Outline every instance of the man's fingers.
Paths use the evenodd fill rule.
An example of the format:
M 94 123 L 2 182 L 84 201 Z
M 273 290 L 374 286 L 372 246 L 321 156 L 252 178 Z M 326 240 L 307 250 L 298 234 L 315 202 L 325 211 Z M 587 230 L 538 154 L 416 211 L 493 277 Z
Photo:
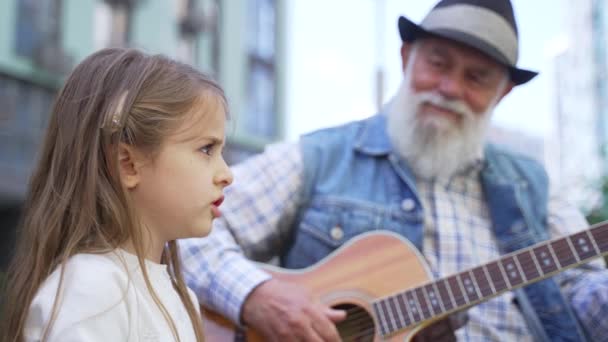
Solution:
M 327 315 L 337 316 L 336 317 L 345 315 L 341 314 L 338 310 L 334 310 L 327 307 L 319 304 L 315 305 L 315 309 L 311 316 L 311 325 L 318 334 L 322 339 L 323 341 L 330 342 L 339 342 L 340 338 L 337 330 L 332 320 Z
M 313 300 L 309 292 L 297 285 L 275 279 L 270 279 L 253 290 L 243 306 L 243 321 L 263 335 L 267 341 L 302 341 L 339 342 L 340 338 L 334 323 L 342 320 L 347 316 L 345 311 L 332 309 Z
M 324 313 L 326 317 L 330 319 L 333 323 L 337 323 L 343 321 L 346 317 L 346 311 L 344 310 L 339 310 L 333 309 L 328 307 L 324 309 Z
M 310 322 L 313 323 L 309 326 L 309 330 L 306 335 L 309 336 L 304 340 L 307 342 L 309 341 L 314 342 L 324 342 L 328 341 L 323 337 L 315 327 L 315 326 L 314 322 Z

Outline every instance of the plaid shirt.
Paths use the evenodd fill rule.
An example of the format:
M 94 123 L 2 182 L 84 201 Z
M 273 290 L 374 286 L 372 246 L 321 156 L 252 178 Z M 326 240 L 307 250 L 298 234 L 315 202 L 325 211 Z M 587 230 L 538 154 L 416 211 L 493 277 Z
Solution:
M 185 276 L 189 286 L 196 292 L 201 302 L 239 323 L 241 306 L 251 291 L 270 276 L 246 259 L 269 261 L 282 251 L 297 208 L 303 181 L 303 169 L 301 153 L 298 144 L 282 144 L 269 147 L 264 153 L 233 167 L 235 183 L 226 189 L 226 200 L 222 207 L 223 217 L 215 220 L 212 233 L 205 239 L 181 240 L 181 254 Z M 433 180 L 417 179 L 417 189 L 425 211 L 423 254 L 435 276 L 448 275 L 495 259 L 500 256 L 491 227 L 488 209 L 484 201 L 479 178 L 482 161 L 467 170 L 447 180 Z M 596 341 L 608 340 L 608 291 L 608 273 L 603 270 L 603 262 L 599 260 L 561 273 L 556 276 L 579 318 Z M 513 294 L 509 292 L 468 309 L 468 323 L 456 332 L 460 340 L 491 341 L 526 341 L 531 339 L 522 316 L 513 302 Z M 549 203 L 549 229 L 552 237 L 570 234 L 588 226 L 580 212 L 553 195 Z

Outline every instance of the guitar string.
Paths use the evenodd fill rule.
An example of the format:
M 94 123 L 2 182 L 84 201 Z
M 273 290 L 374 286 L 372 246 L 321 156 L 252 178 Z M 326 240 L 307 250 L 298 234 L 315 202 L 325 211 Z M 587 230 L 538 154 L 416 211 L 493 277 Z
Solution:
M 528 276 L 524 273 L 529 267 L 533 267 L 534 273 L 539 275 L 533 278 L 542 278 L 555 267 L 553 271 L 557 270 L 561 271 L 565 267 L 570 265 L 565 266 L 561 265 L 558 266 L 551 255 L 551 261 L 552 265 L 544 265 L 539 263 L 540 271 L 537 269 L 532 257 L 528 261 L 524 263 L 516 257 L 520 254 L 513 256 L 519 263 L 522 269 L 520 273 L 518 269 L 518 276 L 519 280 L 523 281 L 522 273 L 527 278 Z M 352 312 L 349 322 L 351 326 L 353 322 L 352 318 L 364 314 L 368 324 L 362 326 L 356 325 L 360 329 L 356 335 L 345 335 L 343 338 L 344 341 L 353 341 L 361 338 L 362 337 L 369 337 L 374 336 L 375 332 L 374 326 L 369 324 L 369 314 L 363 309 L 355 307 L 356 308 L 345 310 L 348 312 Z M 566 251 L 574 257 L 575 255 L 570 246 L 567 245 L 562 248 L 551 246 L 555 254 L 560 256 L 557 261 L 559 263 L 565 261 L 561 254 Z M 479 289 L 481 293 L 485 292 L 481 290 L 491 290 L 491 288 L 483 287 L 478 284 Z M 458 299 L 466 300 L 463 295 L 454 297 L 455 302 L 458 302 Z M 473 279 L 476 283 L 480 283 L 473 273 Z M 501 272 L 500 275 L 504 283 L 507 284 Z M 485 279 L 488 283 L 491 281 L 495 283 L 494 279 Z M 532 248 L 526 252 L 528 252 L 536 254 Z M 576 255 L 580 257 L 578 251 L 576 251 Z M 357 317 L 354 321 L 360 321 Z M 594 253 L 593 257 L 599 256 Z M 469 271 L 465 271 L 460 274 L 468 272 Z M 579 263 L 578 261 L 571 264 Z M 505 289 L 509 289 L 508 285 Z M 443 280 L 439 279 L 437 282 Z M 500 260 L 496 262 L 501 262 Z M 408 291 L 413 291 L 413 289 Z M 354 311 L 357 313 L 352 313 Z
M 467 300 L 464 295 L 459 295 L 453 296 L 456 303 L 464 302 L 463 306 L 472 301 L 489 296 L 492 296 L 494 293 L 491 287 L 487 286 L 483 286 L 479 284 L 477 277 L 473 276 L 472 278 L 477 284 L 482 295 L 483 296 L 479 297 L 476 291 L 474 296 L 478 298 L 471 300 Z M 349 318 L 349 323 L 352 324 L 364 321 L 369 320 L 369 315 L 366 311 L 356 307 L 355 308 L 346 310 L 347 314 Z M 406 321 L 405 327 L 421 322 L 432 317 L 428 305 L 421 303 L 426 310 L 421 314 L 418 314 L 419 318 L 414 320 L 414 322 L 406 322 L 410 319 L 404 318 Z M 533 266 L 536 273 L 538 273 L 538 271 L 535 264 L 531 258 L 529 259 L 530 261 L 523 263 L 517 258 L 523 270 Z M 555 254 L 561 254 L 567 250 L 574 256 L 572 253 L 572 249 L 567 245 L 562 248 L 558 247 L 558 248 L 553 247 Z M 440 279 L 435 282 L 444 281 L 448 279 L 447 278 L 443 279 Z M 397 321 L 396 324 L 400 326 L 402 325 L 400 321 Z M 522 281 L 521 272 L 520 273 L 518 269 L 518 274 Z M 504 289 L 500 289 L 500 291 L 509 289 L 509 287 L 505 287 Z M 437 314 L 440 314 L 444 311 L 440 309 Z M 491 293 L 488 295 L 483 295 L 483 293 Z M 548 273 L 548 271 L 543 270 L 543 273 Z M 539 274 L 538 278 L 545 275 Z M 533 252 L 531 248 L 528 252 Z M 496 283 L 493 279 L 491 283 Z M 402 329 L 404 327 L 398 327 L 398 329 Z M 501 278 L 503 278 L 502 273 L 500 274 Z M 413 291 L 414 289 L 407 291 L 408 292 Z M 514 260 L 517 256 L 513 256 Z M 400 307 L 398 311 L 402 311 Z M 557 269 L 561 268 L 558 265 Z M 465 274 L 469 271 L 464 271 Z M 442 298 L 439 299 L 444 302 Z M 507 283 L 503 281 L 505 285 Z M 520 283 L 515 285 L 520 285 L 521 281 Z M 525 274 L 525 270 L 523 273 Z M 485 280 L 489 283 L 489 281 Z M 541 269 L 542 271 L 542 264 Z
M 369 337 L 373 337 L 375 334 L 375 329 L 366 327 L 364 330 L 357 331 L 355 334 L 348 334 L 344 336 L 341 335 L 342 342 L 343 341 L 357 341 L 361 339 L 362 338 Z
M 347 313 L 347 321 L 339 323 L 341 331 L 352 329 L 357 331 L 357 333 L 353 335 L 350 334 L 342 336 L 343 340 L 346 341 L 356 340 L 365 337 L 374 336 L 375 332 L 373 321 L 368 313 L 364 309 L 357 307 L 345 310 Z M 544 277 L 546 273 L 551 273 L 550 269 L 555 268 L 553 271 L 560 270 L 566 266 L 557 265 L 552 255 L 550 259 L 553 265 L 546 265 L 539 263 L 540 270 L 544 274 L 541 274 L 537 268 L 532 256 L 524 262 L 520 261 L 522 253 L 532 253 L 537 259 L 539 259 L 534 248 L 530 248 L 529 250 L 513 255 L 512 259 L 517 261 L 523 270 L 517 272 L 519 280 L 523 281 L 522 273 L 527 278 L 528 276 L 525 271 L 532 267 L 535 275 L 537 273 L 539 275 L 533 278 L 540 278 Z M 428 305 L 420 303 L 427 310 L 423 310 L 422 314 L 418 313 L 419 318 L 408 324 L 400 328 L 401 322 L 395 319 L 395 325 L 397 325 L 395 331 L 423 321 L 432 317 Z M 569 245 L 565 245 L 564 247 L 556 247 L 551 244 L 550 246 L 556 256 L 560 256 L 556 262 L 564 261 L 563 254 L 566 250 L 573 257 L 575 257 L 574 251 L 576 255 L 580 257 L 578 250 L 573 251 Z M 478 286 L 479 291 L 482 295 L 482 298 L 486 296 L 482 294 L 489 290 L 490 294 L 495 294 L 490 287 L 480 285 L 479 281 L 473 272 L 472 276 L 467 274 Z M 462 301 L 465 303 L 469 302 L 465 296 L 455 295 L 457 296 L 452 296 L 456 304 Z M 500 274 L 500 279 L 506 287 L 500 290 L 507 290 L 509 289 L 501 271 Z M 487 267 L 490 264 L 494 264 L 499 265 L 500 262 L 504 268 L 504 259 L 483 265 Z M 452 287 L 447 280 L 449 278 L 443 278 L 435 281 L 435 282 L 444 281 L 446 285 Z M 474 269 L 469 269 L 455 275 L 455 276 L 461 276 Z M 487 275 L 485 281 L 488 283 L 492 282 L 494 284 L 496 283 L 495 279 L 487 279 Z M 415 288 L 408 291 L 415 295 Z M 598 254 L 594 252 L 592 257 L 595 258 Z M 443 300 L 440 292 L 440 300 L 443 301 Z M 543 246 L 549 248 L 549 244 Z M 390 307 L 389 307 L 390 311 L 394 311 Z M 579 263 L 577 261 L 571 264 Z M 475 292 L 475 296 L 477 297 L 477 292 Z M 461 290 L 459 287 L 458 292 Z M 428 315 L 430 317 L 424 317 Z M 404 295 L 396 295 L 400 296 Z
M 338 330 L 341 332 L 340 335 L 343 341 L 349 341 L 353 338 L 357 339 L 358 338 L 362 337 L 362 334 L 368 336 L 373 336 L 375 332 L 373 320 L 372 320 L 371 316 L 367 315 L 365 309 L 358 307 L 353 308 L 347 311 L 357 311 L 361 313 L 365 314 L 365 321 L 361 323 L 356 322 L 359 320 L 352 320 L 352 315 L 350 320 L 347 315 L 347 321 L 340 322 L 336 325 Z
M 338 330 L 341 331 L 361 331 L 362 328 L 372 328 L 374 327 L 373 323 L 371 324 L 370 325 L 371 320 L 367 320 L 364 324 L 360 324 L 354 325 L 356 324 L 341 325 Z
M 345 310 L 347 313 L 347 321 L 337 324 L 341 327 L 340 331 L 351 329 L 358 331 L 355 335 L 348 334 L 343 337 L 343 341 L 352 341 L 357 340 L 363 337 L 370 337 L 375 335 L 375 324 L 373 324 L 373 320 L 367 311 L 358 307 Z M 522 270 L 518 271 L 519 277 L 523 281 L 522 273 L 527 278 L 526 270 L 532 269 L 534 274 L 539 273 L 535 278 L 543 278 L 546 274 L 556 270 L 561 271 L 565 266 L 555 264 L 554 256 L 550 253 L 552 265 L 544 265 L 540 263 L 538 255 L 536 255 L 537 248 L 529 248 L 528 250 L 512 255 L 511 258 L 519 263 Z M 580 253 L 576 248 L 573 249 L 568 243 L 563 247 L 555 247 L 552 243 L 543 245 L 543 247 L 551 248 L 556 256 L 560 256 L 557 261 L 564 261 L 562 254 L 567 250 L 569 254 L 576 260 L 576 255 L 581 259 Z M 423 321 L 433 316 L 428 309 L 428 305 L 424 304 L 427 311 L 419 312 L 419 319 L 403 327 L 397 327 L 391 331 L 396 331 L 405 328 Z M 433 281 L 435 284 L 443 280 L 446 287 L 454 290 L 447 278 L 460 276 L 474 269 L 468 269 L 457 274 Z M 604 246 L 597 242 L 597 238 L 593 236 L 600 249 L 599 255 L 595 249 L 596 248 L 592 248 L 592 255 L 583 259 L 592 259 L 597 257 L 604 252 Z M 471 277 L 478 286 L 478 288 L 482 294 L 489 289 L 490 293 L 494 294 L 491 288 L 480 285 L 474 273 Z M 453 292 L 451 297 L 457 307 L 459 302 L 469 302 L 464 295 L 454 295 Z M 491 264 L 503 265 L 504 259 L 500 259 L 482 266 L 487 266 Z M 531 253 L 530 257 L 523 263 L 521 257 L 524 253 Z M 402 296 L 409 291 L 414 295 L 417 288 L 422 288 L 425 286 L 421 286 L 407 291 L 397 296 Z M 486 276 L 485 282 L 495 284 L 495 280 Z M 501 280 L 507 285 L 502 272 L 499 272 Z M 439 291 L 439 300 L 443 301 L 441 291 Z M 394 319 L 396 325 L 401 325 L 400 321 Z M 509 285 L 504 288 L 499 290 L 509 290 Z M 537 269 L 537 265 L 534 259 L 537 259 L 539 270 Z M 462 291 L 457 283 L 458 292 Z M 431 316 L 425 318 L 425 313 Z M 573 264 L 582 263 L 580 262 L 574 262 Z M 399 305 L 399 313 L 401 309 Z M 392 311 L 389 305 L 389 310 Z

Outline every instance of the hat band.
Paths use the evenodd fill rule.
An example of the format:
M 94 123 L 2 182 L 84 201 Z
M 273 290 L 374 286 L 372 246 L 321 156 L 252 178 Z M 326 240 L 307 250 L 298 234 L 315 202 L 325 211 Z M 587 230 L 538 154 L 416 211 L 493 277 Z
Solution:
M 433 9 L 422 22 L 420 26 L 424 29 L 431 32 L 434 30 L 448 30 L 459 31 L 478 38 L 487 44 L 494 47 L 507 58 L 508 62 L 512 65 L 515 66 L 518 58 L 518 46 L 517 35 L 511 25 L 502 17 L 492 10 L 466 4 L 462 4 Z

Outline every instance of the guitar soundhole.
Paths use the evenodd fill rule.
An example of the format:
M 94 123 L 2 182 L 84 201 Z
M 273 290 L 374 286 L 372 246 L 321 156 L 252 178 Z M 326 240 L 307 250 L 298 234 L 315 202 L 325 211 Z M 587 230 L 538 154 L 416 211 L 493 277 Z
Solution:
M 372 316 L 362 307 L 352 304 L 341 304 L 334 306 L 334 308 L 347 311 L 347 315 L 346 319 L 336 325 L 342 341 L 355 341 L 360 342 L 373 341 L 375 333 L 375 328 Z

